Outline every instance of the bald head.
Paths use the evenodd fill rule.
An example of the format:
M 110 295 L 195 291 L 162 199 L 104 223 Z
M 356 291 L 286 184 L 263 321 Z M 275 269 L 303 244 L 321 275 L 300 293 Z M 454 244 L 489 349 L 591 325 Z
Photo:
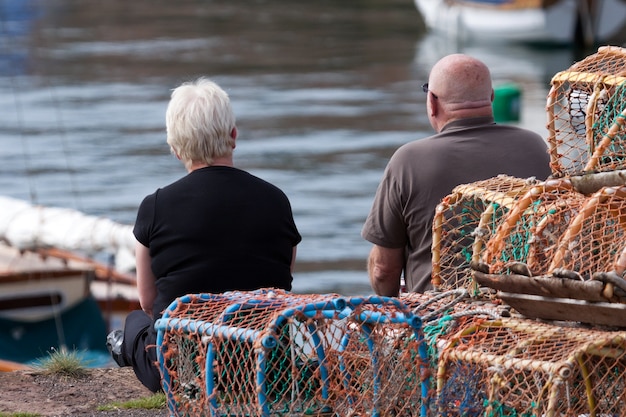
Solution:
M 492 81 L 489 70 L 485 64 L 475 58 L 462 54 L 452 54 L 441 59 L 432 68 L 429 79 L 429 88 L 437 97 L 447 112 L 456 113 L 458 117 L 474 117 L 492 114 L 491 105 L 493 97 Z

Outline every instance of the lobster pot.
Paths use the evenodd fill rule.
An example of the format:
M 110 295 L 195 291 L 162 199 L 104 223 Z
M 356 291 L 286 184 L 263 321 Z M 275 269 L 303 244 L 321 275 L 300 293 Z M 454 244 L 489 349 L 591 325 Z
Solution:
M 626 386 L 626 332 L 609 332 L 571 327 L 560 327 L 527 320 L 502 319 L 497 321 L 475 322 L 460 330 L 443 351 L 440 357 L 437 373 L 437 404 L 438 416 L 626 416 L 626 398 L 623 393 Z
M 426 415 L 428 390 L 427 351 L 421 330 L 421 320 L 397 299 L 376 297 L 358 298 L 343 298 L 337 295 L 296 295 L 279 290 L 267 289 L 250 292 L 187 295 L 174 301 L 156 324 L 159 363 L 169 408 L 173 416 L 271 416 Z
M 442 292 L 410 293 L 401 294 L 400 298 L 414 313 L 422 318 L 424 332 L 427 336 L 431 373 L 435 375 L 441 350 L 455 334 L 458 330 L 474 320 L 497 319 L 501 318 L 504 312 L 508 312 L 508 308 L 501 303 L 495 303 L 490 300 L 473 297 L 468 297 L 468 291 L 461 289 Z M 436 402 L 432 400 L 428 411 L 434 416 L 439 415 L 433 407 Z M 431 380 L 431 390 L 435 391 L 435 381 Z
M 571 66 L 568 70 L 557 73 L 551 80 L 551 89 L 547 97 L 548 139 L 553 176 L 560 177 L 585 173 L 617 170 L 626 168 L 625 130 L 626 92 L 626 49 L 613 46 L 599 47 L 598 52 Z
M 435 289 L 443 291 L 459 288 L 475 291 L 470 268 L 470 261 L 477 260 L 485 244 L 495 230 L 497 225 L 519 197 L 523 195 L 531 186 L 536 184 L 535 179 L 522 179 L 503 175 L 485 180 L 458 186 L 437 206 L 433 220 L 432 267 L 432 282 Z
M 566 179 L 547 180 L 533 187 L 524 195 L 517 200 L 512 208 L 498 226 L 496 231 L 488 242 L 482 258 L 483 267 L 493 274 L 503 274 L 512 273 L 533 276 L 547 273 L 559 240 L 566 230 L 568 225 L 578 212 L 586 197 L 574 190 L 570 181 Z
M 556 268 L 576 272 L 581 280 L 589 280 L 593 278 L 595 273 L 613 271 L 620 268 L 616 263 L 626 243 L 626 187 L 606 187 L 587 198 L 577 214 L 571 221 L 559 242 L 549 269 L 552 273 Z M 624 272 L 621 267 L 620 276 Z

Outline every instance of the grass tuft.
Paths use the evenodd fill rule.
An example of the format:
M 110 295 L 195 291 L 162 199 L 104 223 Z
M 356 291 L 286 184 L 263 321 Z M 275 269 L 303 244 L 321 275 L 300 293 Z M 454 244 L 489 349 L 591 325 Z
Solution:
M 166 405 L 166 398 L 164 393 L 157 393 L 150 396 L 132 400 L 125 402 L 115 402 L 108 404 L 97 407 L 98 411 L 112 411 L 120 409 L 163 409 Z
M 39 417 L 42 415 L 38 414 L 24 412 L 8 413 L 0 412 L 0 417 Z
M 48 357 L 40 360 L 36 365 L 37 368 L 50 375 L 56 375 L 75 378 L 81 377 L 87 374 L 86 366 L 88 363 L 84 361 L 78 351 L 74 350 L 70 351 L 63 349 L 58 350 L 54 349 L 50 352 L 48 352 Z

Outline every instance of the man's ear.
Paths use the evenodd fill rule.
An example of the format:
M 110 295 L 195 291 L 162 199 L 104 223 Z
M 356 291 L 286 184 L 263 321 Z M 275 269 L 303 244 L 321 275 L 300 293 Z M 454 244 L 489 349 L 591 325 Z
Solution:
M 429 107 L 430 116 L 436 116 L 438 113 L 438 102 L 437 104 L 438 99 L 431 93 L 430 93 L 427 98 L 429 102 L 428 109 Z

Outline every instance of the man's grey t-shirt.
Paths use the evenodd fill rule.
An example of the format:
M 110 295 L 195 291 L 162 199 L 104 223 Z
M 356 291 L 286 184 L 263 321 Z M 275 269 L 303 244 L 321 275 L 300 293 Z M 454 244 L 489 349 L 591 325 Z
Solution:
M 536 177 L 541 180 L 545 179 L 551 174 L 546 142 L 536 133 L 510 125 L 496 125 L 492 116 L 453 121 L 446 125 L 439 134 L 403 145 L 393 155 L 385 170 L 370 212 L 362 230 L 362 237 L 374 244 L 388 248 L 405 248 L 405 263 L 404 272 L 407 289 L 413 292 L 423 292 L 431 288 L 431 268 L 432 222 L 436 205 L 458 185 L 487 179 L 503 174 L 520 178 Z

